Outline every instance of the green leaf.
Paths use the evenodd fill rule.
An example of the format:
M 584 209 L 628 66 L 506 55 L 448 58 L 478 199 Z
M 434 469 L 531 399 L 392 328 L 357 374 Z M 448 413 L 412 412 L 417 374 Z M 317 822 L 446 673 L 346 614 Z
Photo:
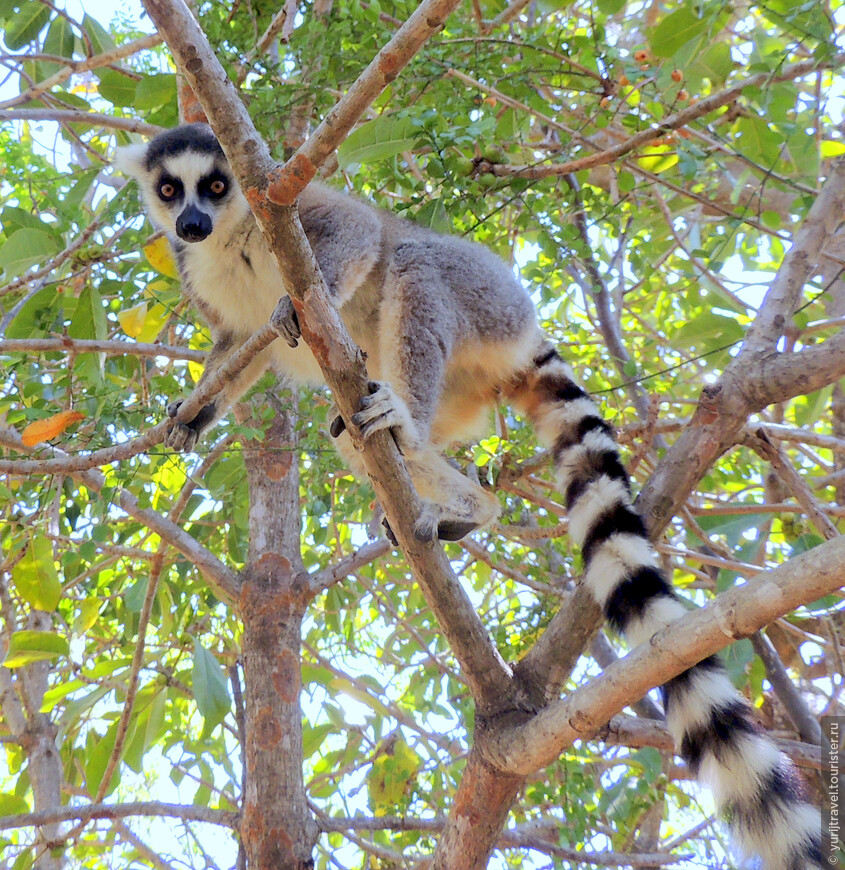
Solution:
M 636 179 L 632 173 L 625 171 L 620 171 L 617 175 L 617 183 L 620 193 L 628 193 L 636 187 Z
M 782 141 L 781 136 L 771 128 L 764 118 L 756 116 L 738 118 L 735 128 L 738 135 L 737 147 L 740 152 L 761 164 L 765 168 L 770 168 L 776 164 L 780 156 Z
M 7 652 L 2 665 L 9 668 L 22 666 L 37 661 L 52 659 L 69 653 L 68 640 L 54 632 L 25 630 L 15 632 L 11 635 Z
M 73 622 L 73 630 L 75 634 L 80 635 L 88 631 L 97 621 L 103 603 L 99 598 L 91 597 L 81 601 L 78 608 L 79 611 Z
M 807 552 L 824 543 L 824 539 L 817 534 L 808 532 L 801 535 L 793 542 L 791 548 L 793 556 Z
M 44 713 L 50 712 L 56 705 L 62 701 L 69 695 L 88 685 L 81 680 L 68 680 L 57 684 L 51 688 L 44 694 L 39 712 Z
M 396 119 L 386 116 L 382 116 L 357 128 L 342 144 L 338 149 L 338 164 L 341 169 L 384 160 L 413 147 L 418 137 L 419 131 L 409 118 Z
M 106 315 L 102 300 L 98 291 L 88 283 L 80 294 L 68 331 L 69 335 L 73 338 L 84 339 L 103 339 L 107 336 L 108 327 Z
M 760 7 L 763 14 L 771 21 L 803 40 L 808 37 L 815 39 L 823 43 L 833 42 L 835 36 L 832 23 L 825 11 L 824 4 L 810 0 L 769 0 Z
M 691 320 L 675 332 L 673 339 L 685 344 L 694 345 L 702 350 L 711 350 L 731 345 L 744 336 L 744 328 L 733 318 L 710 311 L 706 311 Z
M 632 753 L 632 758 L 643 766 L 643 771 L 648 782 L 653 783 L 658 779 L 662 772 L 662 757 L 660 753 L 657 749 L 651 747 L 647 747 Z
M 29 806 L 23 798 L 13 793 L 4 792 L 0 794 L 0 816 L 13 815 L 30 812 Z
M 4 40 L 8 48 L 14 51 L 20 50 L 37 37 L 50 18 L 50 8 L 37 0 L 26 0 L 20 4 L 19 11 L 7 20 L 4 36 Z
M 61 308 L 56 309 L 56 286 L 46 286 L 24 304 L 10 325 L 6 333 L 6 338 L 29 338 L 46 335 L 50 330 L 50 326 L 54 323 L 56 315 L 61 315 Z
M 231 707 L 227 678 L 216 658 L 195 638 L 194 643 L 194 661 L 192 675 L 193 689 L 198 708 L 205 721 L 204 733 L 208 733 L 225 718 Z
M 149 747 L 155 744 L 163 728 L 167 696 L 162 686 L 151 684 L 139 692 L 124 752 L 124 760 L 137 774 L 143 771 L 143 757 Z
M 35 264 L 45 262 L 59 251 L 54 238 L 46 232 L 36 229 L 26 229 L 16 230 L 0 248 L 0 267 L 4 272 L 7 281 L 20 276 Z
M 106 771 L 110 757 L 115 746 L 118 722 L 115 722 L 102 737 L 92 730 L 88 732 L 85 755 L 85 778 L 88 792 L 92 797 L 96 795 Z M 117 765 L 106 793 L 107 797 L 119 784 L 120 765 Z
M 699 76 L 709 79 L 714 86 L 723 84 L 735 65 L 731 53 L 730 48 L 726 43 L 718 42 L 709 47 L 706 51 L 699 55 L 692 67 L 692 71 Z
M 176 102 L 177 98 L 176 81 L 176 75 L 167 73 L 151 76 L 146 76 L 137 82 L 135 94 L 134 107 L 139 110 L 150 110 Z
M 95 182 L 100 171 L 99 167 L 79 173 L 74 182 L 73 186 L 68 192 L 64 198 L 60 206 L 62 214 L 67 216 L 72 219 L 78 218 L 79 212 L 83 199 L 91 187 Z
M 115 47 L 115 42 L 109 33 L 94 19 L 86 13 L 83 18 L 82 25 L 84 31 L 90 41 L 95 54 L 100 54 L 110 49 Z
M 99 84 L 98 90 L 101 96 L 116 106 L 125 107 L 134 105 L 137 83 L 131 76 L 106 67 L 98 72 Z
M 498 120 L 496 126 L 496 137 L 497 141 L 515 139 L 519 134 L 519 117 L 514 109 L 508 107 Z
M 731 678 L 735 685 L 744 686 L 747 682 L 747 667 L 754 659 L 754 651 L 750 640 L 744 638 L 737 641 L 727 648 L 722 655 L 725 666 Z
M 64 16 L 58 16 L 52 22 L 43 43 L 43 53 L 71 59 L 73 54 L 75 42 L 74 33 L 70 22 Z
M 303 757 L 308 758 L 322 747 L 326 737 L 334 730 L 334 726 L 328 722 L 313 726 L 306 722 L 303 725 Z
M 619 13 L 625 8 L 627 0 L 598 0 L 597 4 L 600 11 L 607 15 L 613 15 Z
M 451 225 L 443 203 L 442 198 L 438 197 L 428 202 L 417 211 L 414 215 L 414 221 L 419 224 L 442 234 L 447 235 L 451 233 Z
M 149 576 L 140 576 L 126 592 L 123 597 L 124 604 L 127 610 L 132 613 L 139 613 L 142 609 L 149 581 Z
M 649 44 L 654 55 L 658 57 L 670 57 L 684 45 L 693 39 L 704 34 L 708 28 L 708 22 L 697 17 L 687 7 L 682 7 L 662 20 L 649 34 Z
M 748 513 L 740 513 L 736 514 L 724 514 L 704 515 L 696 518 L 703 530 L 712 534 L 724 535 L 730 547 L 734 550 L 738 545 L 743 533 L 748 530 L 758 528 L 767 520 L 768 516 L 764 514 Z
M 61 598 L 62 588 L 54 562 L 52 544 L 44 535 L 33 535 L 30 540 L 25 554 L 12 571 L 12 579 L 17 590 L 23 599 L 35 609 L 50 612 L 55 610 Z

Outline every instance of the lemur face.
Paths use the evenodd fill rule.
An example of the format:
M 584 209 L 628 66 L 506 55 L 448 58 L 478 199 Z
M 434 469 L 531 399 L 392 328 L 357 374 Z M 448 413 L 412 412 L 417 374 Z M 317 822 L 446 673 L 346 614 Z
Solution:
M 157 213 L 166 213 L 168 225 L 172 224 L 178 237 L 187 242 L 201 242 L 210 235 L 214 227 L 216 212 L 224 205 L 232 186 L 230 177 L 211 156 L 189 153 L 163 160 L 153 173 L 152 188 L 157 201 Z
M 205 124 L 178 128 L 158 137 L 148 145 L 132 145 L 118 150 L 115 161 L 117 168 L 138 180 L 153 223 L 187 243 L 201 242 L 209 237 L 216 226 L 223 222 L 234 201 L 242 198 L 220 147 L 209 128 Z

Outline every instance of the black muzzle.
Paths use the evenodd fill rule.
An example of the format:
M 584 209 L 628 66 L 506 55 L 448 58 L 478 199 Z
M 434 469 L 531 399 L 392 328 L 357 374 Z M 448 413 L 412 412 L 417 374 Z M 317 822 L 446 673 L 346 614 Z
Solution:
M 189 205 L 178 217 L 176 223 L 176 232 L 180 239 L 187 242 L 198 242 L 203 240 L 211 234 L 213 228 L 213 224 L 210 216 L 193 205 Z

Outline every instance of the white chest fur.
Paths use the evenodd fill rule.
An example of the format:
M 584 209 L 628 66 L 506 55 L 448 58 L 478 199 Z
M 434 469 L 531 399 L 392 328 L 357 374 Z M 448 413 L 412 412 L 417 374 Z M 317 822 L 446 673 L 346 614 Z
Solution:
M 253 224 L 222 238 L 215 232 L 206 240 L 185 246 L 182 261 L 184 290 L 210 309 L 220 331 L 227 330 L 240 337 L 246 338 L 267 323 L 277 303 L 287 292 L 275 262 L 265 246 L 257 228 Z M 298 382 L 315 384 L 323 382 L 322 374 L 316 361 L 305 343 L 300 340 L 297 348 L 290 348 L 281 338 L 272 345 L 274 361 L 279 371 L 288 375 Z

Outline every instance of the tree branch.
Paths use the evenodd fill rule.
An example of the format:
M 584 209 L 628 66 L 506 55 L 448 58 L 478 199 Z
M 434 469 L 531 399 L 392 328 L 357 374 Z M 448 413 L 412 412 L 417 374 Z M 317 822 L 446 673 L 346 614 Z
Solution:
M 267 196 L 267 178 L 273 164 L 236 91 L 186 6 L 179 0 L 148 0 L 144 3 L 205 110 L 280 269 L 295 306 L 303 337 L 320 365 L 382 505 L 413 572 L 455 654 L 477 703 L 488 710 L 510 704 L 514 690 L 510 670 L 492 643 L 470 599 L 462 589 L 440 544 L 416 541 L 411 522 L 419 513 L 421 505 L 390 433 L 381 432 L 364 442 L 350 422 L 360 397 L 367 394 L 367 377 L 360 350 L 352 343 L 327 290 L 294 208 L 274 204 Z M 408 48 L 421 45 L 420 33 L 432 33 L 445 6 L 443 0 L 424 0 L 412 17 L 416 27 L 414 39 L 403 33 L 400 42 Z M 348 100 L 343 114 L 331 116 L 348 129 L 354 121 L 350 114 L 352 105 L 362 112 L 367 104 Z M 373 78 L 363 92 L 372 96 Z M 381 58 L 399 57 L 398 52 Z M 362 93 L 353 86 L 349 93 Z
M 332 109 L 310 137 L 297 151 L 280 172 L 274 173 L 268 193 L 269 201 L 282 205 L 292 204 L 325 160 L 344 140 L 365 110 L 413 57 L 429 37 L 441 28 L 446 18 L 459 4 L 461 0 L 423 0 L 411 15 Z
M 755 651 L 763 661 L 768 679 L 777 697 L 783 705 L 790 719 L 805 742 L 821 746 L 823 735 L 818 720 L 808 707 L 806 702 L 791 680 L 783 663 L 774 646 L 764 632 L 760 631 L 751 636 L 751 640 Z
M 27 339 L 0 339 L 0 354 L 46 352 L 67 352 L 76 354 L 93 352 L 109 355 L 121 355 L 130 354 L 141 357 L 163 357 L 175 360 L 182 360 L 201 363 L 206 359 L 207 352 L 184 347 L 114 340 L 97 340 L 75 339 L 65 336 L 55 338 Z
M 821 345 L 792 354 L 777 352 L 776 344 L 787 328 L 804 283 L 815 267 L 821 251 L 845 209 L 845 161 L 840 160 L 834 167 L 819 196 L 811 208 L 768 292 L 738 355 L 726 368 L 717 382 L 704 388 L 692 421 L 660 461 L 641 492 L 637 504 L 654 538 L 663 529 L 715 459 L 731 446 L 749 415 L 768 405 L 821 387 L 845 373 L 845 334 L 840 333 Z
M 14 97 L 0 103 L 0 110 L 22 105 L 37 99 L 52 88 L 64 82 L 74 74 L 108 66 L 144 50 L 154 47 L 162 42 L 162 38 L 157 34 L 150 34 L 132 42 L 124 43 L 98 55 L 91 56 L 81 61 L 63 60 L 65 65 L 51 76 L 36 84 Z
M 367 543 L 351 554 L 315 573 L 310 576 L 310 583 L 312 594 L 316 595 L 352 574 L 358 569 L 380 558 L 392 549 L 392 543 L 385 538 Z
M 98 127 L 102 127 L 153 136 L 162 131 L 163 127 L 133 118 L 125 118 L 82 110 L 78 110 L 51 108 L 21 108 L 17 109 L 0 109 L 0 121 L 9 120 L 36 121 L 54 121 L 60 123 L 78 123 Z
M 238 825 L 238 813 L 199 806 L 178 805 L 159 802 L 130 802 L 118 804 L 91 804 L 79 807 L 58 807 L 48 810 L 0 817 L 0 830 L 42 826 L 48 824 L 78 820 L 113 819 L 137 816 L 175 818 L 184 821 L 193 821 L 219 825 L 235 829 Z
M 721 594 L 713 603 L 670 624 L 588 684 L 572 693 L 567 699 L 551 704 L 525 724 L 512 726 L 478 743 L 487 761 L 509 774 L 528 774 L 549 764 L 574 741 L 594 733 L 625 706 L 641 697 L 654 686 L 661 685 L 733 641 L 747 636 L 800 605 L 836 591 L 841 586 L 845 565 L 845 538 L 839 537 L 798 556 L 742 586 Z
M 533 179 L 564 175 L 616 162 L 626 155 L 650 143 L 664 133 L 679 129 L 717 109 L 736 101 L 746 88 L 759 88 L 773 83 L 792 80 L 811 73 L 820 68 L 837 68 L 845 64 L 845 54 L 838 54 L 822 65 L 816 60 L 801 61 L 784 67 L 780 73 L 763 72 L 750 76 L 721 91 L 706 97 L 612 147 L 598 151 L 593 154 L 559 163 L 522 166 L 481 161 L 478 165 L 479 171 L 490 173 L 498 177 L 515 177 Z M 587 140 L 583 140 L 591 147 L 598 147 Z M 482 90 L 489 91 L 487 86 L 481 85 Z
M 175 418 L 167 418 L 141 435 L 122 444 L 84 454 L 70 456 L 63 454 L 50 459 L 20 460 L 0 460 L 0 473 L 23 475 L 59 473 L 72 473 L 131 458 L 161 443 L 174 425 L 174 420 L 185 422 L 193 419 L 202 408 L 229 382 L 246 367 L 253 358 L 276 339 L 280 334 L 271 317 L 271 322 L 255 332 L 251 337 L 183 401 L 179 408 Z M 132 346 L 127 343 L 127 350 L 131 352 Z M 28 450 L 21 445 L 19 449 Z
M 136 497 L 123 488 L 115 488 L 112 495 L 119 507 L 168 541 L 193 564 L 200 570 L 217 598 L 235 608 L 239 590 L 238 579 L 227 567 L 189 534 L 154 510 L 140 507 Z M 98 494 L 106 485 L 104 476 L 98 471 L 90 470 L 76 470 L 68 473 L 76 480 Z M 16 431 L 0 427 L 0 444 L 20 452 L 25 452 L 29 449 L 23 445 Z M 62 458 L 64 454 L 56 448 L 50 448 Z

